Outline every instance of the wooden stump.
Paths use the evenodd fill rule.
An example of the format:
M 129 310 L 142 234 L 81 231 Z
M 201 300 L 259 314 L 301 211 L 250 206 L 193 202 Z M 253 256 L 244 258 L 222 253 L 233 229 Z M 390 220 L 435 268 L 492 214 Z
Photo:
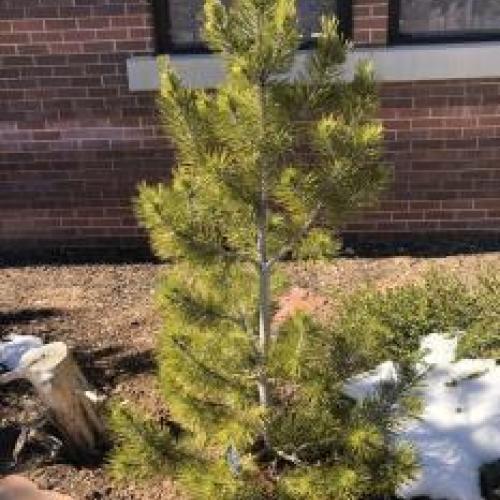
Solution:
M 81 463 L 90 462 L 100 457 L 107 446 L 108 442 L 104 425 L 99 415 L 98 406 L 98 399 L 75 362 L 66 344 L 58 342 L 30 350 L 22 356 L 19 365 L 14 371 L 3 376 L 3 382 L 21 378 L 28 380 L 33 386 L 43 404 L 47 407 L 51 421 L 61 434 L 65 447 L 65 451 L 71 459 Z

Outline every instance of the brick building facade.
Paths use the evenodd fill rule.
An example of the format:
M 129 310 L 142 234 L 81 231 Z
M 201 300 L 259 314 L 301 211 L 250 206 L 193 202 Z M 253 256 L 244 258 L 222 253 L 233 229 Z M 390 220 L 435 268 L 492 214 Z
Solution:
M 174 157 L 173 147 L 161 133 L 155 117 L 155 91 L 129 91 L 128 59 L 155 53 L 155 27 L 150 0 L 0 0 L 0 252 L 77 247 L 143 247 L 144 237 L 136 225 L 130 202 L 139 181 L 167 179 Z M 461 78 L 435 78 L 406 81 L 385 81 L 381 85 L 381 115 L 386 127 L 386 154 L 394 169 L 394 183 L 377 208 L 346 225 L 345 233 L 367 238 L 412 238 L 420 236 L 500 237 L 500 70 L 497 75 Z M 355 0 L 352 11 L 353 38 L 359 47 L 382 47 L 389 43 L 390 24 L 388 0 Z

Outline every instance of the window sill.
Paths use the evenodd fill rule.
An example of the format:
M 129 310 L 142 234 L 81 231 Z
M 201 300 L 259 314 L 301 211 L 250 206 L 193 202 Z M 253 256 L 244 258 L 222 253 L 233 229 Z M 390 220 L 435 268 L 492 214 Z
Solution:
M 400 46 L 356 49 L 349 56 L 345 69 L 345 77 L 350 79 L 357 61 L 365 59 L 373 61 L 378 80 L 387 82 L 489 78 L 500 77 L 500 66 L 494 62 L 500 60 L 500 41 L 494 42 L 473 42 L 461 44 L 443 44 Z M 225 70 L 223 60 L 217 54 L 177 54 L 169 56 L 172 64 L 186 85 L 196 88 L 216 88 L 223 79 Z M 129 85 L 130 91 L 150 91 L 159 89 L 159 80 L 157 58 L 153 56 L 131 57 L 127 62 Z M 308 51 L 304 50 L 298 54 L 291 76 L 298 73 L 304 64 Z

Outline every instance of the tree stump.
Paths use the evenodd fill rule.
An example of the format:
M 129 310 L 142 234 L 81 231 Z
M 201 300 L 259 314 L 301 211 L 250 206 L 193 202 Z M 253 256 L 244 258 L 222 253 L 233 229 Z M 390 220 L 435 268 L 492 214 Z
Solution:
M 42 402 L 47 407 L 50 420 L 60 433 L 62 437 L 66 452 L 71 459 L 79 463 L 88 463 L 98 459 L 106 448 L 108 443 L 105 428 L 98 411 L 98 399 L 75 362 L 66 344 L 57 342 L 37 348 L 31 349 L 23 355 L 16 370 L 0 376 L 0 382 L 6 382 L 16 379 L 26 379 L 31 383 Z

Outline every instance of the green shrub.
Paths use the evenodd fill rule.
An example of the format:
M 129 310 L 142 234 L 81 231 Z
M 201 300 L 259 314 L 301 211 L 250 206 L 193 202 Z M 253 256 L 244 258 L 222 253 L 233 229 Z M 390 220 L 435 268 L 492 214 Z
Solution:
M 469 327 L 477 315 L 476 291 L 466 286 L 455 276 L 434 271 L 426 275 L 422 283 L 408 285 L 384 291 L 364 289 L 340 300 L 340 316 L 334 327 L 337 356 L 335 358 L 338 368 L 352 377 L 362 367 L 368 369 L 381 362 L 394 359 L 401 365 L 405 373 L 413 367 L 419 355 L 420 339 L 427 334 L 463 330 Z
M 370 366 L 375 361 L 397 360 L 404 369 L 413 366 L 418 354 L 418 347 L 422 337 L 431 333 L 456 333 L 460 336 L 456 358 L 500 358 L 500 279 L 498 271 L 494 268 L 480 274 L 468 285 L 455 275 L 434 270 L 427 274 L 422 283 L 409 285 L 383 291 L 364 289 L 340 300 L 340 316 L 335 326 L 339 366 L 352 373 L 351 367 Z M 355 344 L 359 346 L 358 350 L 354 349 Z
M 500 359 L 500 277 L 498 272 L 495 268 L 491 268 L 480 276 L 477 284 L 474 290 L 475 310 L 475 315 L 464 329 L 466 333 L 459 339 L 458 352 L 458 357 L 463 358 L 491 358 Z

